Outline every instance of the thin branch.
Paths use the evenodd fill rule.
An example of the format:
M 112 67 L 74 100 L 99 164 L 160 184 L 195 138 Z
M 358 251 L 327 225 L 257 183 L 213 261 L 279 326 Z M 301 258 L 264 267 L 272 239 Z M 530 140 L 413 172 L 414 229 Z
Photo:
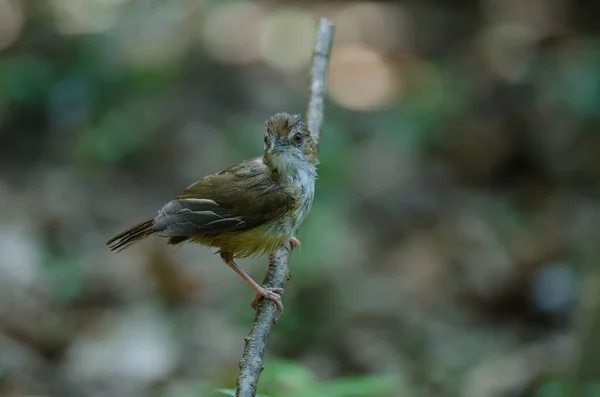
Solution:
M 324 105 L 326 93 L 326 80 L 328 65 L 331 49 L 333 42 L 334 24 L 322 18 L 317 27 L 317 35 L 313 52 L 313 59 L 311 73 L 311 90 L 307 112 L 307 123 L 313 139 L 319 145 L 321 133 L 320 132 L 322 122 L 324 115 Z
M 256 315 L 249 334 L 245 339 L 245 346 L 240 365 L 240 371 L 236 382 L 237 386 L 236 397 L 255 397 L 259 378 L 263 368 L 263 359 L 267 341 L 271 328 L 277 320 L 278 311 L 275 305 L 271 300 L 261 299 Z M 314 140 L 318 145 L 320 138 L 320 129 L 323 117 L 326 91 L 326 79 L 328 62 L 334 35 L 334 24 L 323 17 L 319 22 L 317 27 L 311 74 L 310 96 L 307 113 L 307 123 Z M 270 258 L 267 273 L 262 285 L 269 287 L 282 287 L 289 278 L 288 265 L 291 251 L 289 243 L 277 250 L 275 254 Z

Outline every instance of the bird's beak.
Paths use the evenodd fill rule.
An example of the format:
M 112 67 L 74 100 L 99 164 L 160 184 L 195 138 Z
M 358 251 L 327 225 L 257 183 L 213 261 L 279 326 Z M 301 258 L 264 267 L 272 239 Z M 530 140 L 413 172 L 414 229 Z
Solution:
M 277 139 L 273 142 L 272 149 L 272 151 L 278 152 L 285 151 L 287 150 L 288 146 L 282 143 L 281 140 Z

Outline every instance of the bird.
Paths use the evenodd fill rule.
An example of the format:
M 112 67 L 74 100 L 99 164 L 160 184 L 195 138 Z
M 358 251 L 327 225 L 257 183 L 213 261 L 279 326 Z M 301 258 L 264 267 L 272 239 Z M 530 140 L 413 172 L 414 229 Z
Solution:
M 256 293 L 251 305 L 255 310 L 260 299 L 265 298 L 274 302 L 278 310 L 284 312 L 281 297 L 284 288 L 261 286 L 238 265 L 235 260 L 268 254 L 270 258 L 280 246 L 289 243 L 295 247 L 302 247 L 296 236 L 299 228 L 310 211 L 314 198 L 318 161 L 316 143 L 300 115 L 282 112 L 272 115 L 266 122 L 263 155 L 243 161 L 214 174 L 206 176 L 191 185 L 161 208 L 155 216 L 138 223 L 107 241 L 110 250 L 118 252 L 152 235 L 164 237 L 171 246 L 178 246 L 184 243 L 195 243 L 217 249 L 221 259 L 249 284 Z

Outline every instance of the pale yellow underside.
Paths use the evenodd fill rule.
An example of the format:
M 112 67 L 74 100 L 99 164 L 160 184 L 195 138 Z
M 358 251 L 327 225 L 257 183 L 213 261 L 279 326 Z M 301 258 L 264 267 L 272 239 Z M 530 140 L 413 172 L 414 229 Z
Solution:
M 292 230 L 285 227 L 285 222 L 277 220 L 246 231 L 222 233 L 213 235 L 205 235 L 189 236 L 192 241 L 206 246 L 219 248 L 221 253 L 229 253 L 233 254 L 234 258 L 245 258 L 258 255 L 273 253 L 282 245 L 288 241 L 292 236 Z

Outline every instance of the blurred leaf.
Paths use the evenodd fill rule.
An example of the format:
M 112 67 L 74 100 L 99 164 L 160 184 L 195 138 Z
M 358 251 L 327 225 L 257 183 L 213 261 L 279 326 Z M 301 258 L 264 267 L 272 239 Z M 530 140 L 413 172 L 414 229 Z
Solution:
M 234 389 L 217 389 L 211 394 L 219 394 L 232 397 L 235 397 L 235 394 L 236 390 Z M 256 394 L 256 397 L 267 397 L 266 395 L 260 394 Z
M 212 394 L 220 394 L 222 395 L 235 397 L 235 389 L 215 389 Z
M 391 395 L 399 390 L 399 382 L 397 376 L 366 376 L 342 378 L 319 383 L 314 374 L 306 366 L 291 361 L 277 360 L 268 362 L 267 368 L 260 380 L 260 387 L 269 391 L 269 395 L 280 397 L 375 397 Z M 212 392 L 227 396 L 235 397 L 235 389 L 217 389 Z M 257 394 L 257 397 L 267 397 L 262 394 Z
M 595 397 L 600 396 L 600 381 L 590 381 L 584 385 L 585 395 L 587 397 Z
M 265 370 L 262 375 L 260 383 L 260 388 L 268 393 L 268 395 L 277 396 L 287 396 L 305 389 L 310 386 L 317 384 L 317 376 L 307 367 L 297 362 L 285 360 L 269 360 L 265 365 Z
M 568 384 L 564 380 L 558 379 L 554 379 L 543 383 L 534 393 L 534 397 L 565 397 L 573 394 L 570 393 L 571 389 Z
M 364 377 L 345 378 L 337 379 L 322 383 L 312 388 L 305 389 L 293 396 L 295 397 L 365 397 L 388 396 L 399 391 L 398 379 L 394 376 L 362 376 Z

